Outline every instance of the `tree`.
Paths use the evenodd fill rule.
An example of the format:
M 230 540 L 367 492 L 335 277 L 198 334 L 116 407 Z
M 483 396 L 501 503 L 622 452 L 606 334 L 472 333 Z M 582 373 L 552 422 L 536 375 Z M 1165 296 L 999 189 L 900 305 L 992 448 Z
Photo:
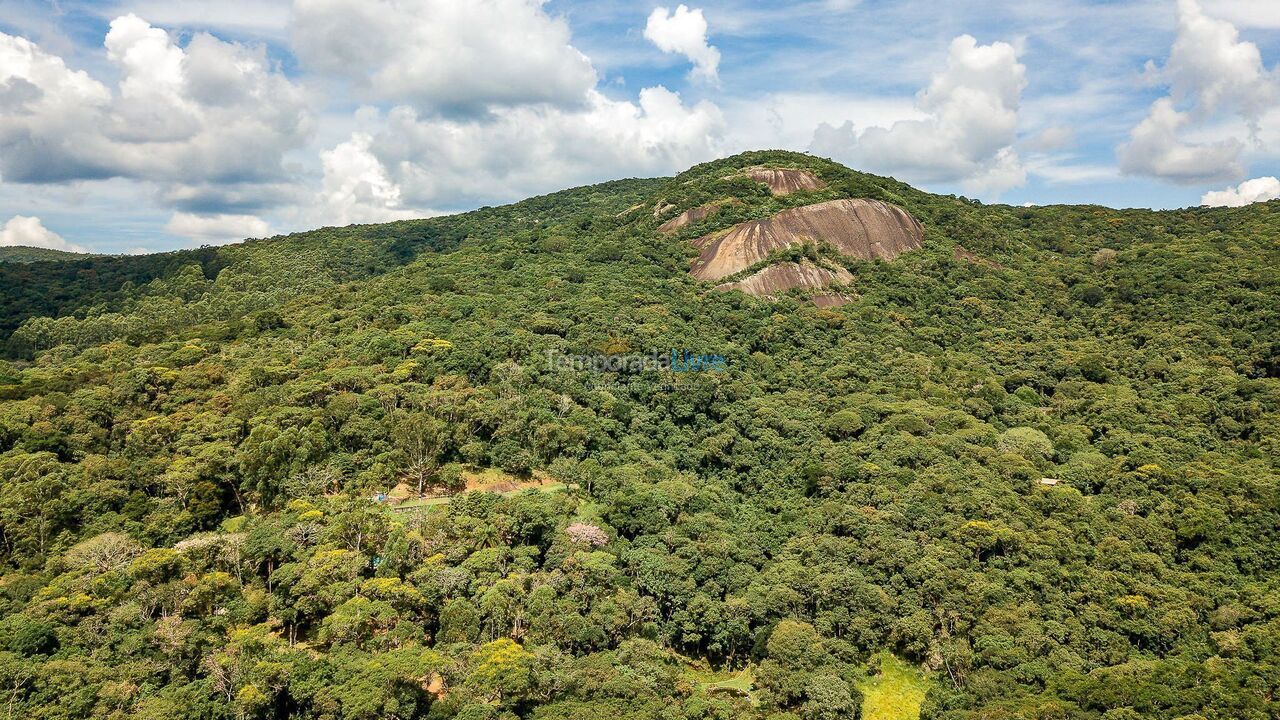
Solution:
M 486 701 L 495 701 L 504 706 L 510 706 L 527 696 L 533 689 L 534 656 L 510 638 L 502 638 L 481 646 L 470 658 L 471 666 L 467 681 L 467 688 Z
M 1000 451 L 1017 454 L 1028 460 L 1038 463 L 1042 463 L 1050 458 L 1054 452 L 1054 445 L 1045 433 L 1035 428 L 1029 427 L 1016 427 L 1002 432 L 997 441 L 997 446 Z
M 107 532 L 80 542 L 66 551 L 64 557 L 68 564 L 75 568 L 96 573 L 102 573 L 121 568 L 143 552 L 142 546 L 127 535 L 114 532 Z
M 406 474 L 416 482 L 418 494 L 422 494 L 429 479 L 435 474 L 447 437 L 447 427 L 445 423 L 423 412 L 406 412 L 401 415 L 394 425 L 392 436 L 397 448 L 403 457 Z

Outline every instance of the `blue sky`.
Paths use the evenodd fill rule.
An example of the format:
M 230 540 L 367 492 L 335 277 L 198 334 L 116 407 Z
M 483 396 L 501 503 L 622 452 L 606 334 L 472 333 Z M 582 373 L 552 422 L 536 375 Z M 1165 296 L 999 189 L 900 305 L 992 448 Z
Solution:
M 858 169 L 893 175 L 923 188 L 1015 204 L 1086 203 L 1148 207 L 1243 203 L 1280 196 L 1280 3 L 1274 0 L 980 1 L 815 0 L 795 3 L 464 0 L 303 0 L 270 2 L 0 0 L 0 244 L 32 244 L 107 252 L 157 251 L 318 227 L 452 212 L 615 177 L 674 173 L 697 162 L 747 149 L 779 147 L 825 155 Z

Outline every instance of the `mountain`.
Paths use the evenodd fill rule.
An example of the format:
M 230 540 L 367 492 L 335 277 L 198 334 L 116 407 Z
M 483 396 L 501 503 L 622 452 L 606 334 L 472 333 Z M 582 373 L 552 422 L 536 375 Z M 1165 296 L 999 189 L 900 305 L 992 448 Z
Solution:
M 162 255 L 0 265 L 0 302 L 8 360 L 0 363 L 0 665 L 14 712 L 34 717 L 261 718 L 843 718 L 847 717 L 1002 718 L 1274 718 L 1280 656 L 1280 320 L 1280 203 L 1156 212 L 1087 206 L 1016 208 L 936 195 L 804 154 L 758 151 L 696 166 L 676 177 L 616 181 L 448 217 L 341 228 Z
M 55 261 L 73 259 L 79 257 L 84 257 L 85 254 L 52 249 L 24 246 L 0 246 L 0 263 L 26 263 L 42 261 Z

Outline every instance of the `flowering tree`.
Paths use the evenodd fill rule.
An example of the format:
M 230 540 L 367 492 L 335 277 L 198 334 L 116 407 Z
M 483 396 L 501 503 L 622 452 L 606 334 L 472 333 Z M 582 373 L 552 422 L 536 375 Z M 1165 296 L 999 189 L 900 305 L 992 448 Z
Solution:
M 599 547 L 607 544 L 609 540 L 607 535 L 604 530 L 597 526 L 592 524 L 580 522 L 576 522 L 571 524 L 566 528 L 565 532 L 574 543 L 581 543 Z

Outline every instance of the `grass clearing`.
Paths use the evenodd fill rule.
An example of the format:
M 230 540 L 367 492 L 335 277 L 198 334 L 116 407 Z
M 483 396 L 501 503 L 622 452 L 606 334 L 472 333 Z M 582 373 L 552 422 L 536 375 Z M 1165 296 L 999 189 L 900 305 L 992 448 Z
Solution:
M 547 493 L 563 491 L 566 487 L 565 483 L 557 481 L 542 473 L 535 473 L 533 480 L 523 480 L 495 468 L 469 468 L 462 473 L 467 485 L 464 492 L 493 492 L 508 498 L 529 490 Z M 449 504 L 456 495 L 444 495 L 412 498 L 391 506 L 395 510 L 427 509 L 436 506 Z
M 862 711 L 862 720 L 918 720 L 928 683 L 924 673 L 889 653 L 881 653 L 880 658 L 880 673 L 868 679 L 859 687 L 864 697 Z
M 749 665 L 741 670 L 719 672 L 706 668 L 705 664 L 696 664 L 691 661 L 686 671 L 691 682 L 698 688 L 709 693 L 724 693 L 744 698 L 753 706 L 758 703 L 754 693 L 754 684 L 753 667 Z

